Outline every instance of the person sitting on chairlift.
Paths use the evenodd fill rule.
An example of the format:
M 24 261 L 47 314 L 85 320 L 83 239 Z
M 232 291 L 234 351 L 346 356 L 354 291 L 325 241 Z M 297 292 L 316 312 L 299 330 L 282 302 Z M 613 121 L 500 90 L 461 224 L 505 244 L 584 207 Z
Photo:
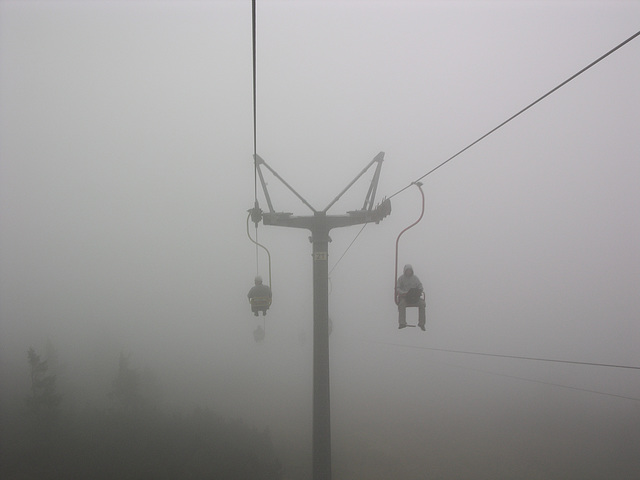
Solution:
M 408 264 L 404 266 L 403 274 L 398 278 L 397 285 L 399 320 L 399 329 L 407 328 L 406 317 L 406 310 L 407 306 L 412 307 L 418 307 L 419 311 L 418 316 L 418 325 L 421 330 L 425 331 L 426 316 L 425 312 L 426 304 L 422 297 L 423 291 L 423 287 L 421 282 L 418 277 L 414 274 L 412 266 Z
M 265 315 L 267 310 L 271 304 L 272 294 L 270 287 L 263 284 L 262 276 L 255 276 L 255 285 L 250 290 L 247 295 L 251 304 L 252 310 L 255 316 L 258 316 L 260 311 Z

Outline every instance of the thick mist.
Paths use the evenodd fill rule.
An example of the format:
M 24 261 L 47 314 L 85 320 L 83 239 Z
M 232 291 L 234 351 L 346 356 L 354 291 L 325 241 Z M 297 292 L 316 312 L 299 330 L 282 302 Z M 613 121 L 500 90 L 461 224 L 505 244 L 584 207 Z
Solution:
M 157 450 L 114 449 L 142 473 L 162 478 L 205 478 L 214 467 L 219 477 L 311 479 L 313 300 L 311 247 L 308 231 L 259 225 L 257 236 L 271 253 L 273 303 L 266 317 L 253 317 L 246 296 L 256 274 L 268 277 L 267 257 L 247 237 L 247 210 L 254 206 L 251 2 L 1 2 L 0 7 L 0 392 L 3 473 L 24 474 L 55 432 L 65 432 L 69 446 L 84 434 L 86 459 L 117 444 L 127 424 Z M 637 38 L 424 179 L 426 210 L 422 221 L 401 238 L 398 263 L 411 263 L 426 289 L 427 329 L 399 329 L 393 296 L 396 237 L 420 215 L 420 194 L 413 185 L 392 198 L 392 214 L 377 225 L 335 229 L 329 245 L 332 463 L 333 479 L 502 479 L 633 478 L 639 469 L 640 427 L 640 216 L 640 91 L 640 42 Z M 257 0 L 257 153 L 318 210 L 322 209 L 381 151 L 386 152 L 376 201 L 395 194 L 638 31 L 639 5 L 631 2 L 282 2 Z M 268 171 L 265 176 L 275 210 L 307 215 L 311 212 Z M 336 215 L 361 208 L 372 173 L 366 173 L 328 213 Z M 55 397 L 34 388 L 29 348 L 48 363 L 39 378 L 55 377 Z M 56 405 L 34 408 L 35 398 L 55 400 Z M 41 466 L 30 475 L 59 478 Z M 258 325 L 266 330 L 264 341 L 253 340 Z M 63 456 L 55 448 L 40 466 Z M 259 183 L 256 199 L 267 208 Z M 115 470 L 103 478 L 124 478 Z

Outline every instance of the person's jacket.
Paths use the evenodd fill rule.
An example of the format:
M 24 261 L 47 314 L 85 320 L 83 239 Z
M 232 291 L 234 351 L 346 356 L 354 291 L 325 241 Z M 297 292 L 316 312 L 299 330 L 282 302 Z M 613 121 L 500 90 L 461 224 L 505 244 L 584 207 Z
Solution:
M 271 298 L 272 294 L 270 287 L 266 285 L 262 284 L 257 284 L 251 288 L 247 296 L 249 299 L 262 297 L 266 297 Z
M 406 275 L 407 270 L 413 271 L 412 265 L 408 264 L 404 266 L 403 273 L 398 279 L 397 286 L 398 294 L 403 295 L 409 292 L 410 289 L 415 288 L 421 291 L 423 290 L 422 284 L 418 277 L 414 274 L 410 276 Z

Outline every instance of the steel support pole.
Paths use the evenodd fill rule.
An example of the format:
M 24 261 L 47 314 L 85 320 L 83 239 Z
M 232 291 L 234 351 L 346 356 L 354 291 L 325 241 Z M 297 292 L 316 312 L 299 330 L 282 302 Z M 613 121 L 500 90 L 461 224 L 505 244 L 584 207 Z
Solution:
M 331 480 L 330 380 L 329 361 L 329 328 L 328 305 L 328 257 L 329 229 L 325 212 L 315 212 L 311 239 L 313 246 L 313 303 L 314 307 L 313 324 L 313 458 L 313 480 Z

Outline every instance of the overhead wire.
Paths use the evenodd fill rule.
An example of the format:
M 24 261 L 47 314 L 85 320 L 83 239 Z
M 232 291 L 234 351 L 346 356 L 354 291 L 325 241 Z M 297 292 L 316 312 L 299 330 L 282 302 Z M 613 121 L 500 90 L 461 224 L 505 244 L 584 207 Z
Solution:
M 253 147 L 254 169 L 254 208 L 258 209 L 258 201 L 257 194 L 258 190 L 257 167 L 257 85 L 256 79 L 257 75 L 256 59 L 257 55 L 256 50 L 256 0 L 252 0 L 252 74 L 253 112 Z M 254 241 L 255 245 L 256 269 L 256 275 L 259 275 L 259 250 L 257 222 L 255 224 L 255 234 L 256 240 Z
M 501 123 L 468 145 L 433 168 L 423 175 L 389 196 L 388 200 L 403 192 L 413 185 L 418 183 L 422 180 L 484 139 L 517 117 L 574 79 L 640 35 L 639 31 L 622 42 L 558 85 Z M 334 265 L 329 274 L 333 271 L 352 246 L 364 228 L 364 225 L 345 251 Z M 255 77 L 255 57 L 254 59 L 254 79 Z M 255 101 L 255 91 L 254 93 L 254 103 Z
M 601 61 L 640 35 L 640 30 L 601 56 L 579 71 L 525 107 L 471 143 L 423 175 L 399 190 L 388 197 L 390 199 L 406 190 L 415 183 L 420 181 L 463 153 L 508 123 L 541 101 L 552 94 Z
M 330 275 L 340 262 L 355 242 L 367 225 L 367 223 L 364 223 L 362 227 L 357 234 L 343 253 L 330 270 L 329 269 L 328 275 Z
M 371 343 L 375 343 L 400 347 L 425 350 L 437 351 L 450 353 L 502 358 L 516 359 L 533 361 L 559 363 L 568 364 L 594 366 L 612 368 L 640 370 L 640 366 L 636 366 L 617 364 L 600 363 L 596 362 L 577 361 L 556 359 L 537 357 L 519 356 L 515 355 L 499 354 L 449 349 L 412 345 L 400 344 L 385 342 L 369 342 Z
M 252 86 L 253 94 L 253 143 L 254 165 L 254 196 L 257 201 L 257 157 L 256 159 L 257 151 L 257 100 L 256 89 L 257 91 L 256 82 L 256 29 L 256 0 L 252 0 L 252 56 L 253 66 L 252 70 L 253 74 Z

